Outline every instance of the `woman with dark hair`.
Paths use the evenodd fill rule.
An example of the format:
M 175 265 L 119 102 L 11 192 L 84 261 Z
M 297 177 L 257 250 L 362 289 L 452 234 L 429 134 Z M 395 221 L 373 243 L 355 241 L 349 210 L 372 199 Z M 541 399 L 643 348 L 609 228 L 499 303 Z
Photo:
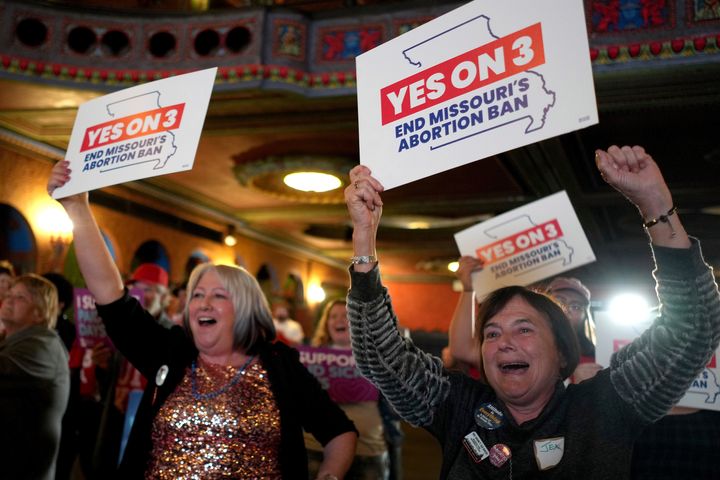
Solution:
M 565 378 L 572 374 L 579 361 L 580 353 L 578 342 L 573 328 L 559 305 L 546 296 L 520 286 L 510 286 L 493 291 L 485 297 L 478 309 L 478 318 L 476 324 L 479 332 L 483 332 L 487 329 L 491 333 L 485 332 L 492 340 L 492 325 L 487 324 L 512 302 L 527 304 L 544 318 L 549 325 L 560 360 L 560 377 Z
M 544 291 L 562 310 L 575 336 L 579 349 L 579 359 L 574 371 L 567 377 L 571 383 L 578 383 L 595 375 L 602 367 L 595 363 L 593 338 L 595 330 L 594 323 L 590 315 L 589 302 L 590 292 L 579 280 L 567 277 L 558 277 L 545 287 Z M 478 344 L 475 338 L 467 333 L 473 331 L 472 306 L 473 298 L 472 273 L 481 269 L 483 265 L 480 259 L 469 256 L 463 256 L 458 260 L 459 266 L 456 275 L 463 288 L 449 328 L 449 350 L 452 358 L 477 368 L 478 356 Z
M 563 380 L 574 371 L 579 355 L 575 333 L 559 306 L 550 299 L 520 287 L 506 287 L 490 294 L 484 301 L 475 328 L 484 381 L 445 370 L 440 359 L 424 353 L 399 334 L 390 298 L 381 282 L 375 248 L 376 236 L 382 210 L 381 185 L 364 165 L 350 171 L 351 182 L 344 194 L 353 224 L 353 261 L 348 306 L 354 355 L 361 372 L 376 385 L 404 419 L 431 432 L 441 443 L 443 455 L 441 478 L 557 478 L 612 479 L 629 477 L 633 443 L 644 427 L 662 417 L 677 402 L 709 360 L 720 341 L 720 295 L 711 270 L 703 261 L 698 241 L 687 236 L 672 201 L 672 197 L 654 160 L 640 147 L 611 147 L 606 151 L 596 150 L 596 163 L 603 178 L 638 207 L 653 246 L 658 297 L 663 306 L 660 317 L 644 335 L 612 356 L 611 365 L 589 380 L 565 387 Z
M 64 198 L 60 201 L 73 223 L 78 263 L 88 288 L 95 297 L 99 314 L 114 345 L 149 381 L 139 406 L 119 470 L 119 477 L 124 479 L 145 478 L 159 479 L 180 478 L 307 478 L 307 457 L 303 442 L 303 430 L 312 433 L 323 446 L 323 461 L 318 473 L 320 479 L 340 479 L 350 466 L 355 448 L 356 431 L 341 409 L 331 401 L 320 385 L 300 362 L 298 351 L 274 342 L 275 332 L 267 302 L 256 279 L 243 268 L 205 263 L 195 266 L 188 283 L 189 299 L 185 308 L 183 326 L 163 327 L 129 294 L 103 240 L 89 206 L 87 192 Z M 49 193 L 69 180 L 68 162 L 62 161 L 54 166 L 48 185 Z

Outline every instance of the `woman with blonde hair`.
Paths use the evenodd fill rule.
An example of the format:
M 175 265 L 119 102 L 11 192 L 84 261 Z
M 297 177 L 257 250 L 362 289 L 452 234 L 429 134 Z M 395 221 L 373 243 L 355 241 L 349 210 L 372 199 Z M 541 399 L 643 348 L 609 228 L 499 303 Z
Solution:
M 87 192 L 60 199 L 73 224 L 78 263 L 88 288 L 96 299 L 99 314 L 113 343 L 149 381 L 139 406 L 119 470 L 122 479 L 217 478 L 303 478 L 307 476 L 307 457 L 303 442 L 303 430 L 311 432 L 323 446 L 323 460 L 317 478 L 330 480 L 343 477 L 352 460 L 356 438 L 353 425 L 299 361 L 298 351 L 279 343 L 273 343 L 275 333 L 269 308 L 256 279 L 241 267 L 201 264 L 193 270 L 188 283 L 188 299 L 184 313 L 183 326 L 163 327 L 127 292 L 121 276 L 106 247 L 89 206 Z M 54 166 L 48 185 L 49 193 L 69 180 L 68 161 Z

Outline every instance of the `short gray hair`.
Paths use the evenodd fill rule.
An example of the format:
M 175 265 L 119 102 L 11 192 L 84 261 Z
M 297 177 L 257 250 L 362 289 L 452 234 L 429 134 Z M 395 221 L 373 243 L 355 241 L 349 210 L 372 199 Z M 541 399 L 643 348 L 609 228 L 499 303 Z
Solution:
M 54 284 L 45 278 L 35 274 L 26 274 L 14 278 L 13 285 L 21 284 L 25 286 L 30 295 L 33 307 L 38 310 L 39 314 L 43 321 L 41 325 L 51 329 L 55 327 L 58 314 L 58 291 Z
M 190 299 L 198 283 L 204 274 L 211 270 L 215 271 L 219 276 L 224 288 L 228 291 L 235 311 L 233 347 L 248 352 L 252 350 L 260 343 L 273 341 L 276 336 L 275 330 L 267 300 L 262 291 L 256 279 L 246 270 L 240 266 L 217 265 L 210 263 L 203 263 L 194 268 L 189 278 L 187 290 Z M 189 306 L 191 302 L 187 301 L 185 308 L 183 323 L 188 334 L 192 337 L 192 333 L 189 323 Z

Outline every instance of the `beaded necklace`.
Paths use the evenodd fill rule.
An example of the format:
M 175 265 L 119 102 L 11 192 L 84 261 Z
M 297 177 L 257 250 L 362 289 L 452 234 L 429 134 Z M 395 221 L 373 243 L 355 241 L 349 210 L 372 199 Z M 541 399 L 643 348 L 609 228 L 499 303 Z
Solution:
M 204 393 L 199 393 L 197 386 L 196 371 L 196 361 L 193 361 L 191 367 L 191 388 L 193 397 L 197 400 L 207 400 L 212 399 L 226 392 L 236 384 L 238 383 L 241 377 L 254 359 L 255 355 L 248 358 L 232 379 L 219 389 L 215 391 L 203 394 Z

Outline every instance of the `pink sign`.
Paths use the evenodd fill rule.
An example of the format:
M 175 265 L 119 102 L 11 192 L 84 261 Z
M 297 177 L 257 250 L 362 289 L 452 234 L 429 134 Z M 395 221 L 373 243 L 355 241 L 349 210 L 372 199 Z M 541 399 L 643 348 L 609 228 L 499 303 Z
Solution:
M 298 346 L 301 362 L 318 380 L 334 402 L 341 403 L 355 403 L 365 401 L 378 401 L 378 390 L 373 384 L 363 377 L 357 368 L 355 360 L 350 349 L 340 349 L 304 346 Z
M 88 289 L 75 287 L 74 290 L 74 313 L 77 335 L 77 340 L 82 348 L 90 348 L 99 343 L 104 343 L 109 347 L 114 349 L 111 341 L 107 335 L 102 319 L 98 315 L 95 303 L 95 299 Z M 143 291 L 135 288 L 130 290 L 130 295 L 136 298 L 143 304 Z

